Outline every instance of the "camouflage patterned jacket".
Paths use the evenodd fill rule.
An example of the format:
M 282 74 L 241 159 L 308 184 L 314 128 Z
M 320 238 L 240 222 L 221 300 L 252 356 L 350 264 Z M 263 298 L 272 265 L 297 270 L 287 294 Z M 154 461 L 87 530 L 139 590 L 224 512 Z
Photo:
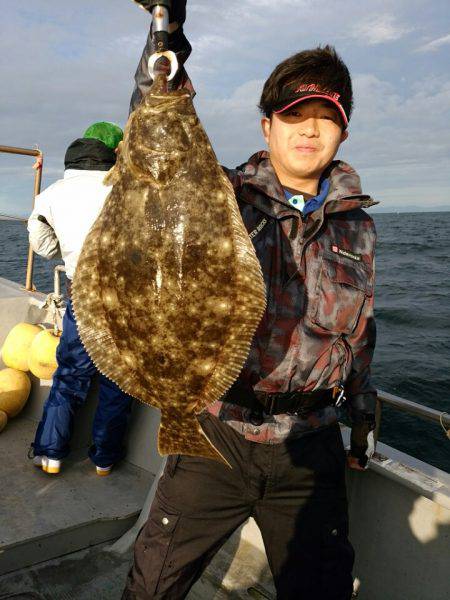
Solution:
M 373 428 L 376 396 L 370 377 L 370 366 L 375 345 L 376 333 L 373 311 L 374 303 L 374 254 L 376 238 L 374 223 L 363 209 L 376 203 L 369 197 L 362 194 L 358 175 L 350 166 L 340 161 L 334 161 L 322 176 L 329 178 L 330 186 L 326 200 L 320 208 L 304 217 L 287 202 L 283 189 L 272 167 L 267 151 L 252 155 L 248 163 L 236 170 L 226 170 L 235 190 L 244 222 L 251 237 L 263 271 L 267 296 L 267 309 L 257 331 L 246 363 L 239 379 L 243 384 L 259 391 L 270 392 L 310 391 L 330 388 L 342 381 L 345 385 L 348 409 L 354 425 L 352 444 L 356 455 L 364 451 L 368 432 Z
M 374 426 L 376 391 L 370 380 L 370 366 L 375 345 L 375 327 L 373 307 L 375 228 L 372 219 L 362 210 L 376 203 L 370 197 L 362 194 L 358 175 L 349 165 L 335 160 L 323 175 L 331 181 L 326 200 L 320 208 L 304 217 L 287 202 L 283 189 L 272 167 L 267 152 L 261 152 L 252 156 L 248 162 L 235 170 L 225 169 L 235 191 L 244 223 L 253 241 L 262 269 L 267 291 L 267 309 L 257 331 L 246 363 L 239 379 L 243 385 L 265 392 L 308 391 L 329 388 L 344 381 L 348 407 L 352 423 L 352 454 L 361 457 L 371 454 L 370 433 Z M 131 103 L 131 111 L 151 84 L 146 63 L 152 50 L 149 36 L 135 76 L 136 84 Z M 187 59 L 191 47 L 181 31 L 170 36 L 170 45 L 182 63 Z M 175 85 L 193 88 L 183 68 Z M 307 428 L 318 426 L 333 418 L 329 414 L 318 416 Z M 258 436 L 245 435 L 255 441 L 275 441 L 258 440 Z M 235 413 L 228 421 L 239 420 Z
M 351 396 L 374 392 L 370 382 L 369 369 L 375 342 L 375 328 L 373 316 L 374 250 L 376 237 L 373 220 L 361 209 L 375 204 L 371 198 L 362 194 L 358 175 L 350 166 L 340 161 L 334 161 L 323 175 L 330 179 L 330 188 L 323 206 L 305 217 L 287 202 L 283 189 L 273 169 L 267 152 L 259 152 L 251 157 L 248 163 L 236 170 L 225 169 L 234 187 L 244 222 L 251 237 L 262 268 L 267 294 L 267 308 L 240 379 L 250 383 L 255 390 L 269 392 L 311 391 L 331 387 L 339 381 L 346 381 L 346 393 Z

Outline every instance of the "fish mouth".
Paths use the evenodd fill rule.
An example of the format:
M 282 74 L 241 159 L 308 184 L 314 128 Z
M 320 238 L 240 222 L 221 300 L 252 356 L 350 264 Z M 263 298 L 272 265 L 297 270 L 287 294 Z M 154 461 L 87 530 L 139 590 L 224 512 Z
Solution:
M 165 94 L 162 93 L 150 94 L 146 97 L 146 108 L 153 112 L 157 112 L 158 113 L 175 107 L 181 103 L 185 103 L 191 99 L 191 96 L 189 92 L 182 90 L 178 90 Z
M 185 149 L 175 148 L 177 149 L 163 151 L 151 148 L 147 148 L 145 153 L 151 154 L 151 159 L 160 159 L 162 160 L 166 158 L 168 159 L 173 158 L 178 158 L 179 156 L 188 154 L 189 148 Z

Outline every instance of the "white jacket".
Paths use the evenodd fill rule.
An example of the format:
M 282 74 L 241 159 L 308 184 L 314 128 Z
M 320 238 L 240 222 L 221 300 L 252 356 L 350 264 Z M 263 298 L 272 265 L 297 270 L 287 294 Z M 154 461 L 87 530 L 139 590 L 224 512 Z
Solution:
M 67 277 L 72 280 L 84 240 L 102 208 L 104 201 L 113 187 L 102 185 L 108 171 L 98 171 L 67 169 L 64 173 L 64 178 L 57 181 L 36 197 L 34 209 L 28 220 L 29 241 L 31 246 L 36 253 L 48 259 L 58 256 L 60 252 L 65 264 Z M 43 222 L 42 217 L 48 222 Z

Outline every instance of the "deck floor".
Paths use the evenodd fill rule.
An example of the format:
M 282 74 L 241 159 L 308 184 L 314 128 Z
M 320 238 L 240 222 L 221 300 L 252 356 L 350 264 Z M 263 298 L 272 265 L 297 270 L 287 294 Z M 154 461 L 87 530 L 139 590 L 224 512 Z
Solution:
M 0 574 L 34 563 L 37 555 L 42 561 L 94 544 L 118 537 L 133 523 L 141 508 L 153 478 L 152 474 L 124 461 L 107 477 L 98 477 L 94 467 L 86 455 L 86 449 L 78 451 L 64 462 L 62 472 L 58 475 L 49 475 L 36 468 L 27 457 L 28 448 L 34 437 L 36 422 L 19 417 L 10 421 L 0 436 L 1 475 L 2 489 L 0 496 Z
M 0 600 L 89 600 L 120 600 L 132 560 L 131 550 L 127 555 L 118 555 L 108 551 L 108 545 L 99 545 L 53 560 L 0 577 Z M 207 571 L 195 585 L 187 596 L 187 600 L 239 600 L 251 598 L 262 600 L 270 596 L 233 592 L 218 588 Z

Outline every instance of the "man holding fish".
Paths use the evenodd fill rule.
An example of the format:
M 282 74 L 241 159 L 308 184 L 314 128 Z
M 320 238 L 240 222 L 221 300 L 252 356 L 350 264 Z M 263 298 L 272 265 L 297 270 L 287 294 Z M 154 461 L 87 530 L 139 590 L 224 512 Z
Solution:
M 297 53 L 277 66 L 264 84 L 260 101 L 262 131 L 269 150 L 256 153 L 238 169 L 223 169 L 233 187 L 243 221 L 258 257 L 265 285 L 267 304 L 241 373 L 229 390 L 197 416 L 203 432 L 230 466 L 212 459 L 180 453 L 170 455 L 147 521 L 136 540 L 134 565 L 130 572 L 123 599 L 183 599 L 219 548 L 251 515 L 260 528 L 279 599 L 351 600 L 354 552 L 349 541 L 345 467 L 364 471 L 374 449 L 376 391 L 370 380 L 370 366 L 375 345 L 373 306 L 375 227 L 365 210 L 375 202 L 361 191 L 359 176 L 348 164 L 334 159 L 341 143 L 346 141 L 353 102 L 350 72 L 332 47 L 327 46 Z M 182 30 L 186 5 L 182 0 L 172 4 L 169 45 L 182 65 L 191 51 Z M 131 108 L 136 109 L 151 84 L 147 61 L 155 49 L 150 34 L 137 73 Z M 338 423 L 338 406 L 345 405 L 352 424 L 351 449 L 346 457 Z M 191 87 L 183 67 L 170 87 Z M 150 11 L 153 3 L 144 0 L 138 3 Z

